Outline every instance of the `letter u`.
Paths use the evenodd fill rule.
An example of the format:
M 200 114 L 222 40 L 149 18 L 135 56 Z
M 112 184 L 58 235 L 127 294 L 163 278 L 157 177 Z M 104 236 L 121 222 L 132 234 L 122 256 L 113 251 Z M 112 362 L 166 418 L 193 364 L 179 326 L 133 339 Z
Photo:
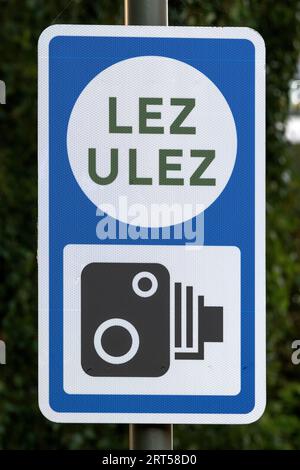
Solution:
M 118 174 L 118 149 L 111 149 L 110 164 L 110 172 L 108 176 L 104 177 L 98 175 L 96 168 L 96 148 L 88 148 L 88 170 L 90 178 L 97 184 L 102 185 L 107 185 L 112 183 L 116 178 Z

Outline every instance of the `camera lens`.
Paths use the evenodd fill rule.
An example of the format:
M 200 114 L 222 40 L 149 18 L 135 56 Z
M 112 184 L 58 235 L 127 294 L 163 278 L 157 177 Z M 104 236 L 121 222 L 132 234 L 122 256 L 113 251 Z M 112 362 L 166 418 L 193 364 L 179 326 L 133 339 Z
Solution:
M 123 364 L 131 360 L 136 354 L 139 348 L 139 336 L 135 327 L 129 321 L 119 318 L 112 318 L 102 323 L 97 329 L 94 338 L 94 346 L 97 353 L 105 362 L 112 364 Z
M 112 356 L 116 356 L 117 357 L 122 356 L 127 353 L 130 349 L 132 345 L 132 338 L 128 330 L 123 327 L 119 326 L 112 326 L 104 331 L 102 338 L 102 346 L 105 351 Z
M 153 296 L 156 292 L 158 287 L 158 283 L 157 279 L 153 274 L 149 272 L 143 271 L 135 275 L 132 282 L 132 286 L 135 293 L 137 295 L 140 297 L 148 297 Z
M 143 291 L 144 292 L 146 292 L 150 290 L 152 286 L 152 283 L 150 279 L 145 277 L 144 277 L 139 280 L 138 285 L 139 289 Z

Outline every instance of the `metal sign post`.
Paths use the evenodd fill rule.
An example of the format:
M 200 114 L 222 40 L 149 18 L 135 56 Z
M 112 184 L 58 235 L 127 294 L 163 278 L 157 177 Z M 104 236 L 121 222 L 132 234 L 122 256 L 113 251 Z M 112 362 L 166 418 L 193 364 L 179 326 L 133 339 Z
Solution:
M 167 424 L 129 424 L 129 446 L 131 450 L 140 449 L 147 449 L 164 450 L 173 448 L 173 425 Z M 124 4 L 125 16 L 125 25 L 139 25 L 168 26 L 168 0 L 125 0 Z
M 125 10 L 125 25 L 141 25 L 168 26 L 168 0 L 125 0 L 124 8 Z

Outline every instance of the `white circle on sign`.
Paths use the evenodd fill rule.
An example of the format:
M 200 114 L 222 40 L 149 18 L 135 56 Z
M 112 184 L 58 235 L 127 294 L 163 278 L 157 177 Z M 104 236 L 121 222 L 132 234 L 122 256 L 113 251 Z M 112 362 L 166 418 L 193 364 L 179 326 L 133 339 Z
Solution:
M 214 83 L 197 69 L 183 62 L 170 58 L 154 56 L 141 56 L 121 61 L 105 69 L 91 80 L 79 96 L 72 111 L 68 125 L 67 140 L 68 156 L 73 173 L 84 194 L 100 209 L 123 222 L 144 227 L 163 227 L 183 222 L 200 213 L 212 204 L 224 189 L 232 173 L 236 159 L 237 137 L 234 119 L 227 101 Z M 146 107 L 147 113 L 161 113 L 147 117 L 146 126 L 163 128 L 163 133 L 140 133 L 139 98 L 157 98 L 162 100 L 162 105 L 149 103 Z M 171 126 L 182 111 L 190 111 L 182 105 L 170 105 L 173 98 L 195 100 L 195 105 L 182 122 L 183 114 L 171 132 Z M 118 168 L 117 175 L 109 184 L 99 184 L 98 176 L 104 178 L 111 174 L 111 149 L 117 149 Z M 133 132 L 109 132 L 109 97 L 115 98 L 116 110 L 115 118 L 111 101 L 111 120 L 117 125 Z M 191 151 L 212 151 L 213 159 L 200 156 L 191 156 Z M 178 128 L 195 128 L 195 133 L 178 133 Z M 146 178 L 139 184 L 129 180 L 129 172 L 137 178 Z M 135 153 L 129 165 L 129 148 Z M 168 156 L 160 156 L 160 151 L 169 150 Z M 94 171 L 89 168 L 89 154 L 90 162 L 94 161 Z M 139 218 L 132 218 L 138 206 Z M 172 150 L 176 150 L 177 156 L 172 156 Z
M 157 279 L 153 274 L 149 272 L 144 271 L 136 274 L 133 279 L 132 284 L 133 289 L 136 294 L 137 295 L 144 298 L 150 297 L 156 293 L 158 287 L 158 283 Z M 142 279 L 145 279 L 149 280 L 151 285 L 149 289 L 145 290 L 143 290 L 139 287 L 139 283 Z
M 111 364 L 123 364 L 127 362 L 133 358 L 137 352 L 139 347 L 139 336 L 137 331 L 135 327 L 129 322 L 123 319 L 117 318 L 113 318 L 103 322 L 97 329 L 94 336 L 94 346 L 98 355 L 105 361 Z M 114 356 L 107 353 L 104 349 L 102 345 L 102 337 L 105 332 L 110 328 L 114 327 L 118 326 L 126 329 L 131 336 L 132 342 L 131 346 L 128 352 L 122 355 L 118 356 Z

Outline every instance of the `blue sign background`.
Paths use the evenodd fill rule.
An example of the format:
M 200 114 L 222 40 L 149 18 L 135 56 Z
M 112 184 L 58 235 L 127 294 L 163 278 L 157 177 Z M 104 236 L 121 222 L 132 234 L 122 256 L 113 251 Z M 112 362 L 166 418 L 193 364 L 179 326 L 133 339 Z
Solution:
M 50 126 L 49 196 L 50 322 L 50 362 L 49 366 L 50 384 L 50 406 L 57 412 L 142 413 L 248 413 L 254 408 L 255 338 L 255 296 L 254 292 L 255 232 L 255 155 L 254 150 L 255 134 L 255 48 L 251 41 L 244 39 L 221 39 L 113 37 L 83 37 L 59 36 L 52 39 L 49 46 L 49 114 Z M 146 55 L 171 57 L 189 64 L 202 72 L 219 88 L 230 106 L 236 125 L 238 140 L 237 159 L 231 178 L 221 195 L 205 212 L 205 245 L 222 246 L 237 246 L 241 252 L 241 392 L 235 396 L 113 395 L 70 395 L 63 391 L 63 250 L 66 244 L 101 244 L 96 235 L 96 225 L 99 219 L 96 215 L 96 208 L 84 194 L 76 182 L 69 164 L 66 145 L 67 127 L 71 111 L 78 97 L 87 84 L 101 71 L 119 61 L 133 57 Z M 139 243 L 158 244 L 184 244 L 185 240 L 161 240 L 138 241 Z M 121 240 L 116 243 L 135 244 L 130 240 Z

